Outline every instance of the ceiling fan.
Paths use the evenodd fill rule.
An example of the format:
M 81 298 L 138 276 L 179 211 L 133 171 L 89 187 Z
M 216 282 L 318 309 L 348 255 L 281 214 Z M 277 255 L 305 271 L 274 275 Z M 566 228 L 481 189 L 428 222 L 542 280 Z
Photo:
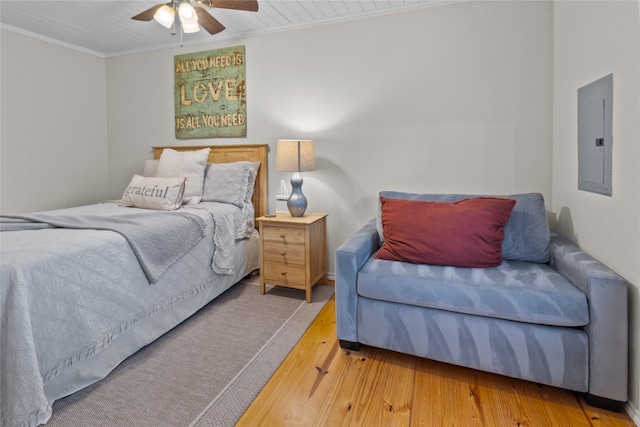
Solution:
M 188 33 L 198 32 L 201 26 L 212 35 L 220 32 L 225 29 L 224 25 L 206 11 L 202 6 L 248 11 L 258 12 L 258 0 L 171 0 L 170 2 L 156 5 L 133 17 L 131 19 L 142 21 L 150 21 L 154 19 L 166 28 L 170 28 L 175 22 L 175 16 L 178 15 L 183 32 Z

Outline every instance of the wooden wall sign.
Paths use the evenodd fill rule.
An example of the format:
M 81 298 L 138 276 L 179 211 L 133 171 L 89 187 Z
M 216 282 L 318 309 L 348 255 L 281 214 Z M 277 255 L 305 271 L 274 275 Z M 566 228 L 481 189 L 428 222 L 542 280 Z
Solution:
M 237 46 L 220 49 L 174 56 L 174 66 L 175 74 L 174 83 L 175 129 L 176 138 L 246 137 L 246 93 L 245 70 L 245 46 Z

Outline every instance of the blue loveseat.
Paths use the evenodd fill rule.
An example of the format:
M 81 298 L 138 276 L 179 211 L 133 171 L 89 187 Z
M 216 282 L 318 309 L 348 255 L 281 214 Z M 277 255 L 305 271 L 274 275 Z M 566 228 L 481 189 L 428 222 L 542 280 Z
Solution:
M 336 286 L 337 332 L 341 347 L 355 351 L 363 344 L 586 393 L 589 404 L 619 411 L 627 400 L 628 363 L 628 320 L 627 283 L 618 275 L 563 237 L 550 233 L 542 194 L 531 193 L 506 196 L 517 201 L 504 228 L 501 265 L 489 268 L 470 268 L 410 263 L 375 258 L 385 237 L 379 213 L 336 250 Z M 443 195 L 388 192 L 380 192 L 380 197 L 402 199 L 451 202 L 475 196 L 451 194 Z

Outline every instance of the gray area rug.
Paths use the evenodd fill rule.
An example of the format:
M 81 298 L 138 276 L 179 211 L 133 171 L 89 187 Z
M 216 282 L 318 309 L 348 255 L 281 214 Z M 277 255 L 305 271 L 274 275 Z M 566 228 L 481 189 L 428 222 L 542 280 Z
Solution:
M 259 295 L 258 276 L 234 286 L 177 327 L 126 360 L 103 380 L 54 403 L 52 416 L 46 427 L 116 426 L 233 426 L 276 370 L 333 294 L 334 288 L 329 286 L 315 286 L 312 303 L 306 305 L 304 291 L 277 287 L 267 288 L 265 295 Z

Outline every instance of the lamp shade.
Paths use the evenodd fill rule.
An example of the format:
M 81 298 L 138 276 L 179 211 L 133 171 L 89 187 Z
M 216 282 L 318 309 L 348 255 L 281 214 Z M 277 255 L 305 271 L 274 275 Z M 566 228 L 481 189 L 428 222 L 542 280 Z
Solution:
M 316 164 L 314 152 L 314 145 L 312 140 L 286 140 L 282 139 L 277 141 L 276 169 L 282 171 L 300 172 L 316 170 Z
M 178 8 L 178 12 L 180 19 L 183 31 L 186 33 L 191 33 L 198 32 L 200 29 L 198 22 L 198 18 L 194 7 L 187 3 L 183 1 Z
M 165 4 L 158 9 L 154 15 L 154 19 L 159 23 L 165 27 L 169 28 L 173 25 L 175 17 L 175 10 L 170 6 Z

